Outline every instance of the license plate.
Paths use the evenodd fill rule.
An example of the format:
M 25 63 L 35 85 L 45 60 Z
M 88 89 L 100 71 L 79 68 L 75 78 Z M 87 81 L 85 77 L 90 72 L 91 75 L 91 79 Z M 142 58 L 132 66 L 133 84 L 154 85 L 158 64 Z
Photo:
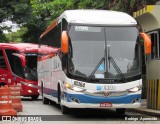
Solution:
M 102 102 L 104 103 L 100 103 L 100 107 L 112 107 L 112 103 L 110 102 Z

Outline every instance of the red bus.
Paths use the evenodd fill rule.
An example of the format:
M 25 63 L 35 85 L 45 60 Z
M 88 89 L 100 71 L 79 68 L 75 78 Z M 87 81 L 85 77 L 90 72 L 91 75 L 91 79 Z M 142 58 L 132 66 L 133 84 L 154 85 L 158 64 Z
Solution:
M 21 96 L 30 97 L 34 100 L 35 100 L 38 98 L 39 94 L 38 90 L 37 73 L 37 62 L 38 50 L 38 46 L 37 44 L 25 43 L 0 43 L 0 86 L 5 85 L 11 85 L 15 83 L 21 86 Z

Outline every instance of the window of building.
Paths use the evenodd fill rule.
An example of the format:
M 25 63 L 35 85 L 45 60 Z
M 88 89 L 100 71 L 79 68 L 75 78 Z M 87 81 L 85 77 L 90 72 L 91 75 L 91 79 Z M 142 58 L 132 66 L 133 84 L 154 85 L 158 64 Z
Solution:
M 160 58 L 160 52 L 159 47 L 160 49 L 159 44 L 160 46 L 159 41 L 159 35 L 157 31 L 152 32 L 148 33 L 150 37 L 152 42 L 151 51 L 151 59 L 155 59 Z

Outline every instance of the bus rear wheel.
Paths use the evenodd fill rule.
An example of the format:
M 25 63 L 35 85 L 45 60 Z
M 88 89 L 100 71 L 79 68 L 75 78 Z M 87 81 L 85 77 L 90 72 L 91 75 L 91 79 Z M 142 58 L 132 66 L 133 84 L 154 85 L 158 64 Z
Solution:
M 40 95 L 35 95 L 31 96 L 32 100 L 37 100 L 39 96 Z
M 41 86 L 42 96 L 42 100 L 43 104 L 49 104 L 49 99 L 45 98 L 44 95 L 44 89 L 42 84 Z
M 126 110 L 125 108 L 117 108 L 116 111 L 116 113 L 120 115 L 124 115 Z

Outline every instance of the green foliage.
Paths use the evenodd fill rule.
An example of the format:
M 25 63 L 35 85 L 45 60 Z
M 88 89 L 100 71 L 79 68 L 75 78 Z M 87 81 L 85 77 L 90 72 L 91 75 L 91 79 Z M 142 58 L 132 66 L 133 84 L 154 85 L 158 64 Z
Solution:
M 7 39 L 3 33 L 0 33 L 0 42 L 7 42 Z
M 26 27 L 27 29 L 27 31 L 22 34 L 18 34 L 20 33 L 19 31 L 15 33 L 15 32 L 5 35 L 2 33 L 2 29 L 3 31 L 5 27 L 0 26 L 0 31 L 2 36 L 3 34 L 3 39 L 6 35 L 7 37 L 6 39 L 5 37 L 5 43 L 7 41 L 16 41 L 29 42 L 33 42 L 37 43 L 38 42 L 38 38 L 42 32 L 42 29 L 43 31 L 45 27 L 44 24 L 43 26 L 44 22 L 43 18 L 40 18 L 33 14 L 33 12 L 32 8 L 30 4 L 30 0 L 1 0 L 0 3 L 0 23 L 1 23 L 7 20 L 11 20 L 11 21 L 21 25 L 22 27 Z M 0 42 L 4 41 L 4 40 L 2 40 Z M 10 31 L 9 29 L 8 31 Z M 37 35 L 34 35 L 35 34 Z
M 147 4 L 154 4 L 159 0 L 1 0 L 0 3 L 0 23 L 6 21 L 6 20 L 10 20 L 18 24 L 20 24 L 23 28 L 19 31 L 15 33 L 12 33 L 5 35 L 1 32 L 7 27 L 1 27 L 0 25 L 0 42 L 14 41 L 23 42 L 31 42 L 38 43 L 39 37 L 40 35 L 52 21 L 58 17 L 62 12 L 66 10 L 77 9 L 99 9 L 112 10 L 123 11 L 129 13 L 131 16 L 133 12 L 138 10 L 142 8 Z M 24 27 L 28 30 L 23 31 L 22 31 Z M 19 32 L 23 32 L 22 34 Z M 9 30 L 11 29 L 6 29 Z
M 151 4 L 149 5 L 153 5 L 158 1 L 160 0 L 108 0 L 109 2 L 109 4 L 104 4 L 106 5 L 102 8 L 106 9 L 110 9 L 113 10 L 122 11 L 127 13 L 131 15 L 133 14 L 133 12 L 138 10 L 144 7 L 146 7 L 144 6 Z
M 31 5 L 33 9 L 35 15 L 39 17 L 44 19 L 46 26 L 49 24 L 60 15 L 63 11 L 71 9 L 103 9 L 112 10 L 123 11 L 129 13 L 131 16 L 134 10 L 135 11 L 138 9 L 143 7 L 147 4 L 153 4 L 159 0 L 31 0 Z
M 9 42 L 23 42 L 23 38 L 22 38 L 25 33 L 27 32 L 27 28 L 25 27 L 21 27 L 21 29 L 16 32 L 11 32 L 7 34 L 5 34 L 6 37 Z

